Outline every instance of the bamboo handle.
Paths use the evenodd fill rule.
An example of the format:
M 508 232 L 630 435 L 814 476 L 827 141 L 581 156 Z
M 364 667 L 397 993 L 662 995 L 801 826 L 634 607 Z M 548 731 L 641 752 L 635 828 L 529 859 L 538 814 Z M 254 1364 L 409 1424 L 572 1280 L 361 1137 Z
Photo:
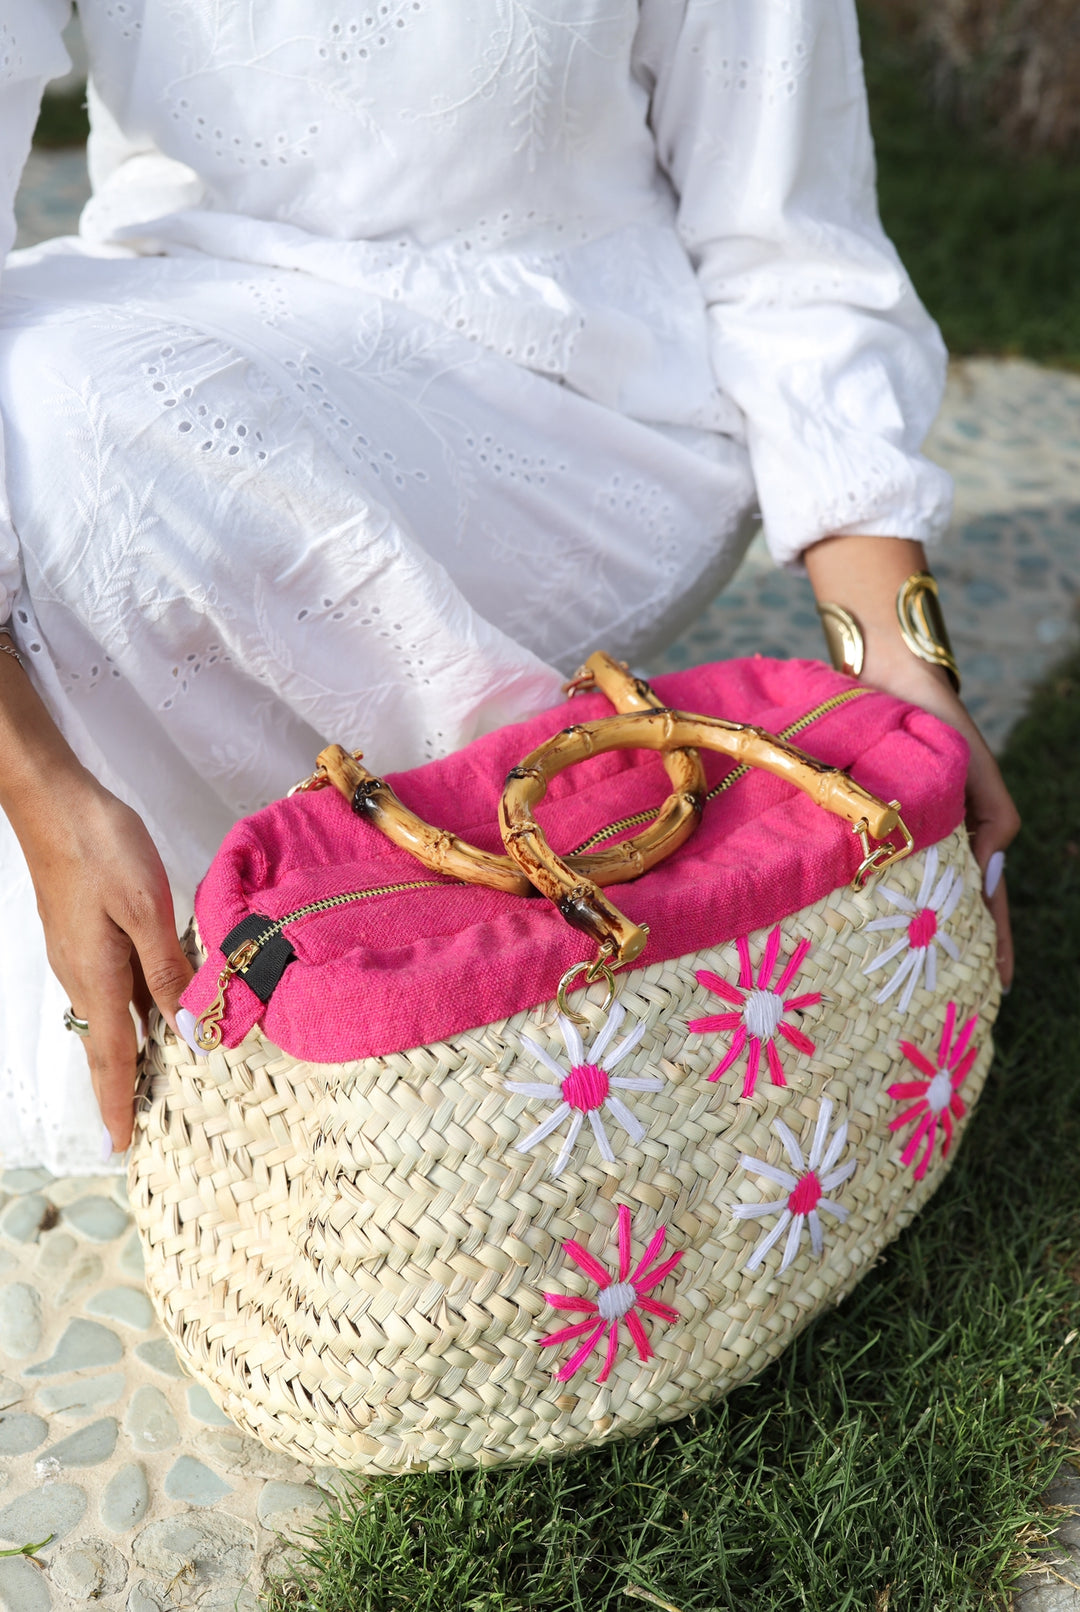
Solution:
M 618 911 L 589 880 L 551 850 L 533 813 L 554 775 L 587 756 L 617 749 L 665 749 L 690 746 L 722 752 L 743 765 L 761 768 L 795 785 L 819 805 L 879 840 L 886 838 L 900 823 L 898 806 L 881 802 L 839 769 L 832 768 L 764 730 L 715 718 L 665 710 L 618 715 L 564 730 L 539 747 L 509 774 L 500 805 L 500 827 L 507 849 L 535 887 L 556 904 L 569 923 L 594 939 L 611 965 L 632 961 L 644 947 L 647 933 Z
M 530 897 L 537 892 L 517 862 L 507 855 L 485 852 L 449 832 L 432 827 L 403 804 L 386 782 L 367 771 L 360 759 L 335 744 L 319 753 L 318 767 L 359 813 L 430 870 L 449 877 Z M 591 888 L 634 880 L 679 848 L 696 828 L 704 807 L 705 777 L 701 760 L 693 748 L 679 747 L 664 754 L 663 761 L 673 787 L 653 822 L 635 836 L 595 851 L 567 857 L 564 863 Z M 665 709 L 646 681 L 634 677 L 604 652 L 589 657 L 582 680 L 604 693 L 619 712 L 650 713 Z M 575 725 L 563 731 L 583 735 L 588 725 Z M 582 760 L 590 752 L 588 738 L 583 738 Z

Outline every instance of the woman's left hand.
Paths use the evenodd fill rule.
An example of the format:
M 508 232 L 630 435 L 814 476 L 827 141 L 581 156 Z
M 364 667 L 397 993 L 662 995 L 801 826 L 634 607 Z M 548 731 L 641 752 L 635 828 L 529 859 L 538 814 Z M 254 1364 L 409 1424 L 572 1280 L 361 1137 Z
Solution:
M 970 755 L 966 787 L 966 821 L 974 856 L 983 875 L 984 895 L 997 929 L 997 960 L 1003 988 L 1009 990 L 1013 979 L 1014 957 L 1007 892 L 1003 872 L 1005 851 L 1019 832 L 1021 821 L 993 754 L 944 672 L 907 656 L 913 664 L 877 671 L 869 663 L 861 680 L 888 693 L 925 708 L 958 730 L 969 744 Z
M 970 753 L 966 792 L 966 819 L 974 855 L 983 875 L 984 895 L 997 929 L 997 960 L 1003 988 L 1011 987 L 1014 959 L 1006 886 L 1002 875 L 1005 851 L 1019 831 L 1021 820 L 990 750 L 943 668 L 926 663 L 909 652 L 898 630 L 895 601 L 900 584 L 914 573 L 927 569 L 922 544 L 906 539 L 858 535 L 829 537 L 811 546 L 803 555 L 818 602 L 832 601 L 851 611 L 861 628 L 866 646 L 861 682 L 926 709 L 956 728 L 968 742 Z

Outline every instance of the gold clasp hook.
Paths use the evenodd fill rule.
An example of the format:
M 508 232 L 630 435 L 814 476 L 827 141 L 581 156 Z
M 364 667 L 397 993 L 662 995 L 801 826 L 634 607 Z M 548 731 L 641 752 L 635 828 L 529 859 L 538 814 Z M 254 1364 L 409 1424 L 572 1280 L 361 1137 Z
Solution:
M 588 1021 L 586 1017 L 570 1007 L 566 998 L 566 992 L 573 980 L 584 971 L 587 986 L 604 979 L 609 991 L 602 1010 L 606 1013 L 614 1001 L 618 988 L 614 976 L 616 970 L 622 964 L 610 962 L 615 950 L 614 942 L 607 941 L 601 946 L 596 958 L 591 962 L 579 962 L 571 966 L 561 978 L 556 995 L 556 1003 L 558 1011 L 579 1027 L 586 1025 Z
M 851 889 L 856 892 L 863 890 L 871 877 L 909 856 L 913 849 L 913 838 L 899 814 L 899 801 L 893 800 L 888 804 L 898 813 L 897 821 L 892 833 L 902 835 L 903 843 L 899 847 L 886 838 L 871 847 L 868 822 L 864 817 L 853 825 L 853 831 L 860 841 L 863 853 L 863 859 L 852 880 Z

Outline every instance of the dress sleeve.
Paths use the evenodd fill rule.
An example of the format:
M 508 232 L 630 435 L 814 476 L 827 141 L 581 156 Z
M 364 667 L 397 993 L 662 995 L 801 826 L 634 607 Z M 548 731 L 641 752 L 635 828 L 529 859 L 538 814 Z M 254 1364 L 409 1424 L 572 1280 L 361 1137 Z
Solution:
M 15 239 L 14 198 L 29 150 L 45 83 L 69 70 L 71 64 L 61 36 L 71 13 L 70 0 L 0 0 L 0 264 L 4 263 Z M 0 421 L 0 624 L 9 620 L 12 598 L 20 582 L 19 544 L 11 523 L 6 487 L 2 425 Z M 0 321 L 3 317 L 3 283 L 0 275 Z
M 853 0 L 643 0 L 637 67 L 651 94 L 651 117 L 659 158 L 677 193 L 679 232 L 694 262 L 708 304 L 712 359 L 718 383 L 742 410 L 767 541 L 777 562 L 788 565 L 820 537 L 849 532 L 936 540 L 948 522 L 952 480 L 918 451 L 941 403 L 947 357 L 940 333 L 922 306 L 878 218 L 873 151 Z

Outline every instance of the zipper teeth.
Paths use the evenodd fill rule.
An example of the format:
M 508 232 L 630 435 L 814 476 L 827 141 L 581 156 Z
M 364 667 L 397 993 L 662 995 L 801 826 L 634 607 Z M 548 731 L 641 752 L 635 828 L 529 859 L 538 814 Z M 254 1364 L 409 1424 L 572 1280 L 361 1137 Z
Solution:
M 442 887 L 448 883 L 461 884 L 459 880 L 429 880 L 404 882 L 345 893 L 321 899 L 303 906 L 286 915 L 272 924 L 256 938 L 254 943 L 257 950 L 280 932 L 283 927 L 305 916 L 333 909 L 359 900 L 417 889 Z
M 780 732 L 779 737 L 787 741 L 802 732 L 806 727 L 838 707 L 873 691 L 865 687 L 857 687 L 833 696 Z M 627 828 L 641 826 L 653 820 L 655 811 L 644 811 L 627 817 L 600 830 L 574 849 L 573 855 L 582 854 Z M 726 790 L 753 769 L 745 764 L 740 764 L 718 782 L 706 795 L 706 801 L 710 801 Z
M 277 920 L 255 938 L 254 944 L 257 951 L 285 927 L 305 916 L 330 910 L 360 900 L 420 889 L 445 887 L 449 883 L 460 885 L 460 880 L 437 879 L 422 881 L 408 881 L 339 894 L 306 904 Z M 818 719 L 839 706 L 872 691 L 863 686 L 834 696 L 809 712 L 779 734 L 785 740 L 792 738 Z M 572 854 L 581 854 L 625 829 L 649 823 L 656 814 L 652 811 L 646 811 L 625 818 L 602 829 L 578 846 Z M 705 800 L 712 800 L 753 769 L 741 763 L 710 790 Z

